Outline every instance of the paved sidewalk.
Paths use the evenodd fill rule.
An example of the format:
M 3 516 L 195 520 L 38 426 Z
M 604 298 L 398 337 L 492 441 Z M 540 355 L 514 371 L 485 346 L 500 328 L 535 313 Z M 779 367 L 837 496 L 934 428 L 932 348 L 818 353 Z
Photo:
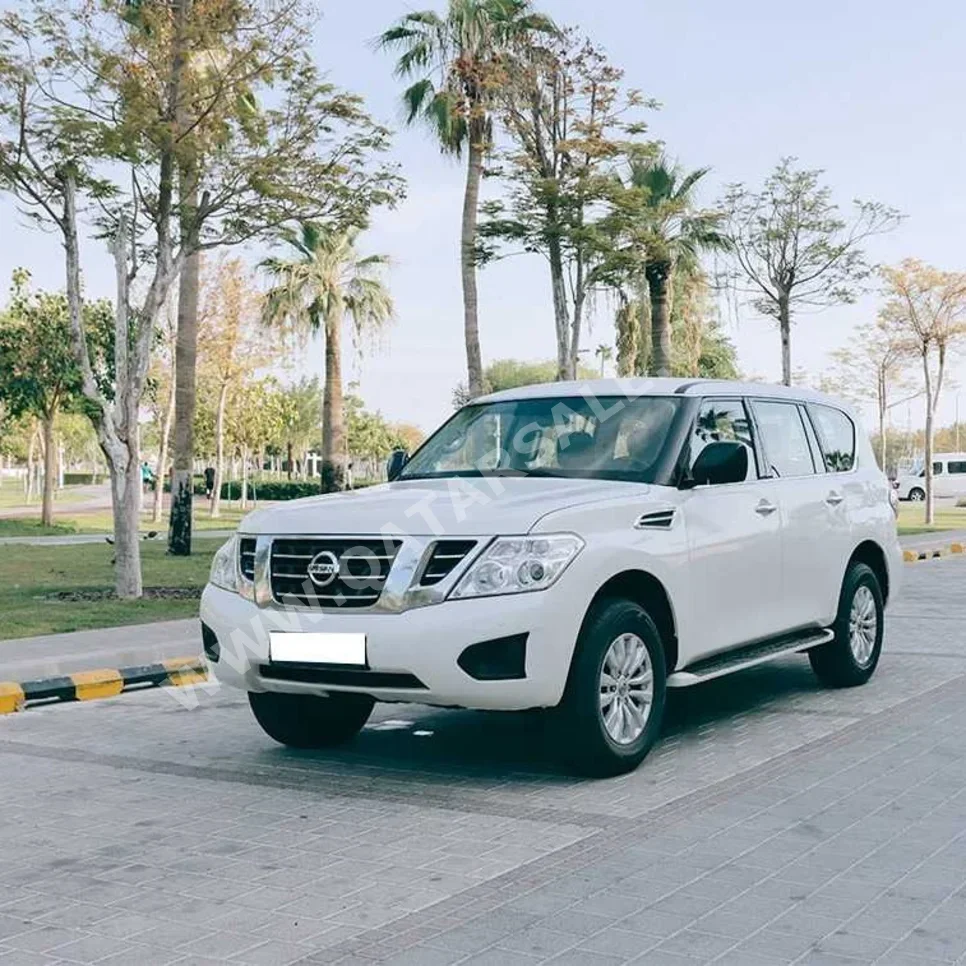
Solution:
M 935 547 L 946 547 L 955 542 L 966 544 L 966 530 L 955 530 L 937 531 L 932 533 L 920 534 L 900 537 L 900 543 L 903 549 L 914 550 L 925 550 Z
M 130 695 L 116 700 L 30 710 L 0 720 L 0 964 L 63 966 L 72 963 L 258 966 L 262 964 L 433 966 L 620 966 L 779 966 L 928 966 L 966 962 L 966 599 L 966 560 L 953 558 L 906 570 L 904 592 L 891 611 L 884 662 L 868 687 L 825 691 L 798 657 L 672 695 L 664 738 L 638 772 L 608 781 L 574 780 L 553 764 L 559 738 L 552 716 L 448 712 L 409 706 L 382 706 L 355 744 L 336 752 L 300 753 L 277 747 L 257 729 L 241 694 L 204 688 Z
M 90 630 L 0 641 L 0 680 L 23 681 L 88 670 L 123 667 L 161 662 L 168 659 L 201 653 L 200 627 L 197 618 L 120 627 Z

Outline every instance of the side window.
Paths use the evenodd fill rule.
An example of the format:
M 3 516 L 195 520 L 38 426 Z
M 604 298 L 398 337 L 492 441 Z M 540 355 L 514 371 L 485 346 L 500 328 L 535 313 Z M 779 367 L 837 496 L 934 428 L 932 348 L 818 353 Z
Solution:
M 935 461 L 933 464 L 933 475 L 942 475 L 944 471 L 944 464 L 940 461 Z
M 948 466 L 948 470 L 950 474 L 966 474 L 966 461 L 949 461 Z
M 793 403 L 757 400 L 752 403 L 761 438 L 768 474 L 781 478 L 790 478 L 813 475 L 815 471 L 811 450 L 799 407 Z
M 810 405 L 808 409 L 815 423 L 823 448 L 826 471 L 831 473 L 848 471 L 854 468 L 856 443 L 855 427 L 851 419 L 842 411 L 823 405 Z
M 748 479 L 756 478 L 756 463 L 751 425 L 743 401 L 736 399 L 706 399 L 701 403 L 690 444 L 690 460 L 692 465 L 700 452 L 709 444 L 715 442 L 740 442 L 748 448 Z

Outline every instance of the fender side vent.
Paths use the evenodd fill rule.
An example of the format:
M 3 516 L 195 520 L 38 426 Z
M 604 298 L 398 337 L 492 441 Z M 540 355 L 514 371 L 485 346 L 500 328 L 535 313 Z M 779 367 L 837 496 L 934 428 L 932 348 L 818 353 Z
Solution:
M 634 525 L 636 529 L 649 530 L 667 530 L 671 528 L 673 524 L 676 510 L 672 509 L 661 510 L 645 513 L 638 518 Z

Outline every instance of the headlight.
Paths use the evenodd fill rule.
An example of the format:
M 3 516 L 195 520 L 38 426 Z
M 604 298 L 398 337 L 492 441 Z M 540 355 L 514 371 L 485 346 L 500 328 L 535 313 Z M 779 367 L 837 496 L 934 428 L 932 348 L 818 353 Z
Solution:
M 528 537 L 499 537 L 470 568 L 450 595 L 455 598 L 466 598 L 530 592 L 546 589 L 552 585 L 584 546 L 584 541 L 572 534 L 556 534 Z
M 238 592 L 238 548 L 237 537 L 233 536 L 215 554 L 210 571 L 209 582 L 213 585 L 222 589 L 234 592 Z

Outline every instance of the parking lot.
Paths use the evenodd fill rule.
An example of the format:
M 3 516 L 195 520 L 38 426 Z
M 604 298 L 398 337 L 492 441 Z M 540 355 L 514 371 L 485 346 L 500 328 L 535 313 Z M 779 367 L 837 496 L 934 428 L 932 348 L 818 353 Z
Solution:
M 43 707 L 0 719 L 0 963 L 209 963 L 574 964 L 838 964 L 879 963 L 887 966 L 966 961 L 966 563 L 956 557 L 906 566 L 904 590 L 890 612 L 883 663 L 869 687 L 847 692 L 822 691 L 801 657 L 672 695 L 666 737 L 637 773 L 604 782 L 574 779 L 554 762 L 554 717 L 544 714 L 497 715 L 382 705 L 354 745 L 336 753 L 295 753 L 273 745 L 254 724 L 242 695 L 224 690 L 150 691 L 99 702 Z

